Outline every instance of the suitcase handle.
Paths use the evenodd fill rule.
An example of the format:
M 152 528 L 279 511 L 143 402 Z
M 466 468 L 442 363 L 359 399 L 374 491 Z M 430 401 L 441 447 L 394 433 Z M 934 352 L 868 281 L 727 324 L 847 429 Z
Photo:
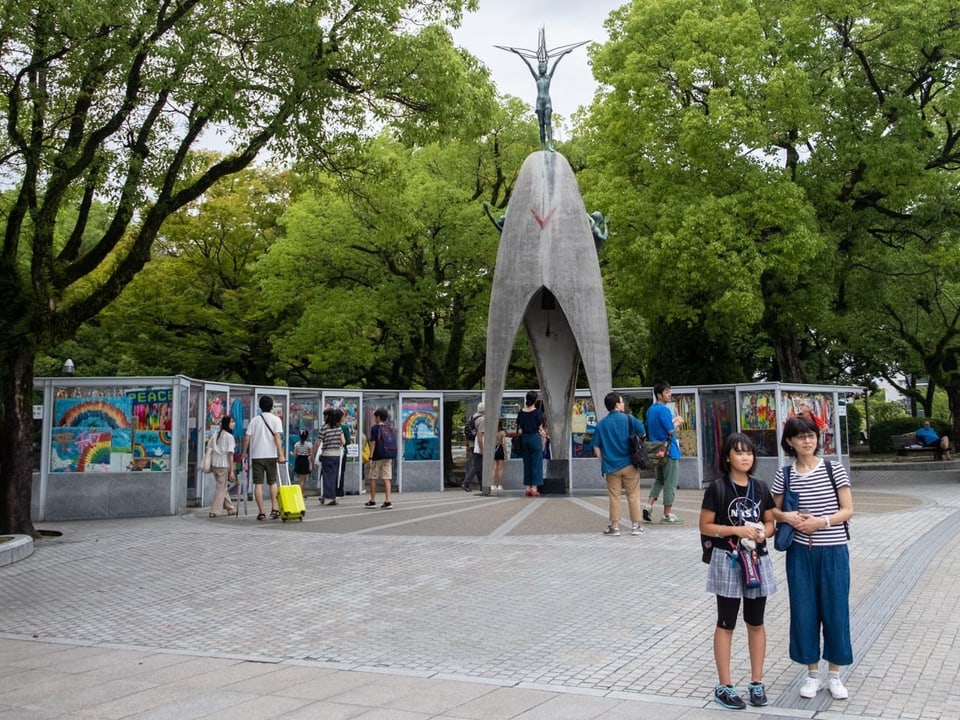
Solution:
M 283 485 L 290 485 L 292 484 L 289 473 L 288 464 L 278 462 L 278 484 L 282 486 Z M 284 483 L 284 479 L 286 479 L 286 483 Z

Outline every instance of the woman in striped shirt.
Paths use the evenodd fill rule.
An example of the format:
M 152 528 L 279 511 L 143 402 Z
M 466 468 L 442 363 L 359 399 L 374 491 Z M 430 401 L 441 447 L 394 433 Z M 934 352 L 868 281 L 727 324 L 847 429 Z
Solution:
M 786 552 L 786 571 L 790 602 L 790 656 L 793 661 L 807 665 L 809 673 L 800 690 L 801 697 L 812 698 L 826 686 L 835 699 L 847 699 L 848 693 L 839 676 L 841 666 L 849 665 L 853 662 L 849 616 L 850 571 L 847 523 L 854 513 L 849 479 L 843 465 L 824 460 L 818 456 L 820 435 L 814 420 L 799 416 L 788 419 L 783 430 L 781 446 L 794 462 L 776 473 L 771 489 L 776 507 L 774 517 L 779 522 L 786 522 L 795 529 L 793 542 Z M 799 497 L 799 510 L 787 512 L 781 510 L 785 486 L 785 472 L 789 473 L 787 484 Z M 823 640 L 822 656 L 828 663 L 828 679 L 825 685 L 819 675 L 819 664 L 821 657 L 821 631 Z

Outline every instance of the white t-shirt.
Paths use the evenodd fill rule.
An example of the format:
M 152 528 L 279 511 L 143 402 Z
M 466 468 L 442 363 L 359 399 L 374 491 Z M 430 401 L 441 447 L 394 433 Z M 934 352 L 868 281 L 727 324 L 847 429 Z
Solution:
M 217 428 L 210 437 L 208 441 L 212 446 L 213 450 L 212 457 L 212 466 L 218 468 L 227 468 L 231 466 L 230 458 L 229 456 L 235 452 L 236 441 L 232 433 L 228 431 Z
M 274 434 L 282 434 L 282 423 L 277 416 L 269 412 L 263 412 L 252 420 L 246 428 L 246 435 L 249 440 L 249 453 L 251 459 L 277 459 L 278 457 Z

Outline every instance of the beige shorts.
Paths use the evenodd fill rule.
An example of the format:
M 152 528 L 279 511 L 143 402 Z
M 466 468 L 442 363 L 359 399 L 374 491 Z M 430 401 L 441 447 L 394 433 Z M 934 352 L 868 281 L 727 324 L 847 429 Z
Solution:
M 393 459 L 372 460 L 369 465 L 368 478 L 372 480 L 392 480 L 392 475 Z

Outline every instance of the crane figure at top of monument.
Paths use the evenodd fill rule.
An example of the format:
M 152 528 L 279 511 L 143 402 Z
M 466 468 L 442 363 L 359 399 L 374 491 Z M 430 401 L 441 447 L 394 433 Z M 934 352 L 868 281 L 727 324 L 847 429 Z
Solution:
M 546 46 L 544 26 L 539 29 L 538 47 L 537 51 L 498 45 L 494 47 L 514 53 L 520 57 L 527 66 L 537 85 L 537 95 L 535 111 L 538 119 L 541 148 L 553 152 L 552 120 L 552 105 L 550 95 L 550 86 L 553 74 L 561 59 L 575 49 L 590 41 L 585 41 L 557 47 L 548 50 Z M 536 59 L 538 64 L 535 71 L 528 58 Z M 551 58 L 554 58 L 552 66 L 548 66 Z

